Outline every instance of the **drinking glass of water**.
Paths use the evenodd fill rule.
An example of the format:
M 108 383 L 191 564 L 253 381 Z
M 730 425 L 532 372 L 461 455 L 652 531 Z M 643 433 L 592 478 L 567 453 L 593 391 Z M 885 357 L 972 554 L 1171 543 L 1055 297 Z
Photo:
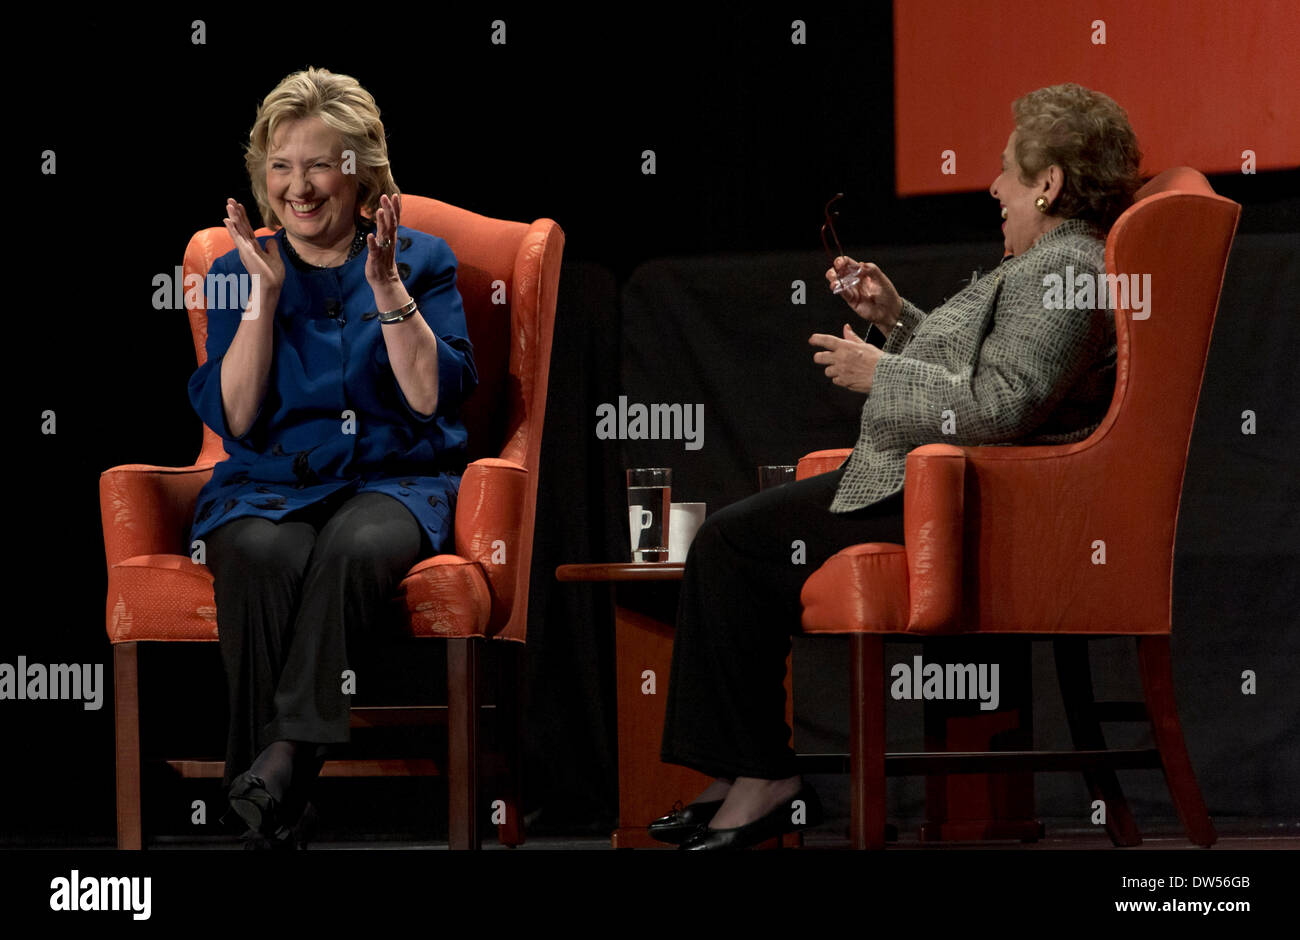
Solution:
M 669 555 L 669 527 L 671 496 L 671 468 L 640 468 L 627 470 L 627 483 L 631 558 L 635 562 L 667 562 Z
M 797 467 L 792 465 L 764 465 L 758 467 L 758 482 L 760 491 L 776 486 L 795 481 L 797 474 Z

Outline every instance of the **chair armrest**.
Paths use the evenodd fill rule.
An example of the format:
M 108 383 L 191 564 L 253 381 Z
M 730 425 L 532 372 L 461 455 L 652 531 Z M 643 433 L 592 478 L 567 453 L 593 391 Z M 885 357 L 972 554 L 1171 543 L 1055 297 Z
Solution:
M 461 479 L 455 514 L 455 549 L 458 556 L 479 563 L 486 577 L 492 596 L 492 614 L 488 628 L 496 628 L 508 621 L 512 610 L 519 570 L 518 561 L 523 555 L 520 539 L 527 491 L 528 473 L 523 466 L 503 458 L 484 458 L 470 463 Z
M 910 601 L 909 632 L 928 633 L 954 632 L 961 628 L 963 605 L 963 544 L 965 524 L 965 474 L 968 449 L 942 444 L 929 444 L 913 449 L 906 457 L 906 484 L 904 488 L 904 542 L 908 563 Z
M 798 461 L 796 475 L 796 480 L 802 480 L 806 478 L 835 470 L 845 461 L 852 452 L 852 448 L 840 448 L 817 451 L 807 454 Z
M 908 452 L 904 493 L 904 536 L 909 584 L 909 633 L 943 633 L 982 629 L 989 623 L 1004 631 L 1042 631 L 1045 625 L 1063 632 L 1100 632 L 1114 625 L 1115 608 L 1150 632 L 1168 628 L 1168 609 L 1152 603 L 1140 606 L 1130 581 L 1169 579 L 1179 479 L 1163 480 L 1155 486 L 1137 472 L 1130 476 L 1139 483 L 1119 486 L 1101 441 L 1093 438 L 1064 445 L 959 446 L 927 444 Z M 1105 538 L 1124 549 L 1124 567 L 1089 564 L 1087 553 L 1094 539 Z M 800 461 L 799 478 L 830 469 L 837 451 L 819 451 Z M 1061 596 L 1073 599 L 1068 619 L 1059 614 Z
M 1130 632 L 1167 633 L 1171 629 L 1173 560 L 1183 463 L 1158 460 L 1103 433 L 1071 444 L 965 447 L 965 541 L 968 566 L 964 620 L 967 629 L 998 629 L 1002 631 L 1081 633 Z
M 152 554 L 190 554 L 190 548 L 183 543 L 192 519 L 199 492 L 211 476 L 215 462 L 186 467 L 163 467 L 147 465 L 123 465 L 104 471 L 100 478 L 100 505 L 107 563 L 110 567 L 130 557 Z
M 930 480 L 917 511 L 916 526 L 929 525 L 927 557 L 910 565 L 935 564 L 945 542 L 952 557 L 957 558 L 956 536 L 939 521 L 943 516 L 956 517 L 959 494 L 965 572 L 940 571 L 931 578 L 955 596 L 957 578 L 966 594 L 961 601 L 961 630 L 1047 633 L 1169 632 L 1171 616 L 1171 575 L 1182 466 L 1154 467 L 1144 453 L 1127 451 L 1103 436 L 1063 445 L 1026 445 L 947 448 L 961 453 L 965 476 Z M 914 600 L 915 630 L 942 629 L 948 610 L 919 613 Z M 947 507 L 931 508 L 930 500 L 947 501 Z M 909 459 L 907 490 L 914 483 Z M 943 598 L 925 598 L 940 608 Z M 910 519 L 907 538 L 913 540 L 913 524 Z

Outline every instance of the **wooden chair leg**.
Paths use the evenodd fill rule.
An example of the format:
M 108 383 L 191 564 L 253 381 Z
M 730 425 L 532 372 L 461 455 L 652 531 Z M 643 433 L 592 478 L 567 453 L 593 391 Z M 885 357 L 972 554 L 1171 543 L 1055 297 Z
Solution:
M 1090 667 L 1088 637 L 1065 636 L 1056 638 L 1053 644 L 1057 672 L 1073 744 L 1076 750 L 1106 750 L 1104 735 L 1094 709 L 1095 700 Z M 1082 771 L 1085 782 L 1092 800 L 1102 800 L 1105 806 L 1107 832 L 1115 846 L 1134 846 L 1141 843 L 1141 835 L 1123 793 L 1116 773 L 1109 768 Z
M 525 838 L 522 820 L 523 795 L 522 790 L 523 739 L 522 730 L 523 675 L 522 660 L 524 649 L 522 644 L 500 643 L 500 664 L 496 713 L 499 740 L 505 752 L 507 773 L 503 795 L 506 806 L 505 822 L 498 825 L 498 838 L 501 844 L 513 847 L 523 844 Z
M 1154 737 L 1174 806 L 1191 842 L 1208 848 L 1218 839 L 1195 777 L 1178 716 L 1173 684 L 1169 635 L 1139 636 L 1137 640 L 1140 672 Z
M 478 796 L 479 792 L 478 757 L 479 702 L 478 693 L 479 665 L 479 637 L 448 640 L 448 716 L 449 738 L 448 782 L 449 800 L 449 843 L 452 850 L 476 850 L 481 847 L 478 826 Z
M 114 700 L 116 747 L 117 847 L 123 850 L 142 850 L 141 777 L 141 761 L 139 727 L 138 674 L 137 643 L 130 642 L 114 644 Z
M 886 789 L 885 764 L 885 694 L 883 652 L 883 636 L 853 633 L 850 645 L 850 700 L 851 842 L 854 849 L 883 849 L 885 844 Z

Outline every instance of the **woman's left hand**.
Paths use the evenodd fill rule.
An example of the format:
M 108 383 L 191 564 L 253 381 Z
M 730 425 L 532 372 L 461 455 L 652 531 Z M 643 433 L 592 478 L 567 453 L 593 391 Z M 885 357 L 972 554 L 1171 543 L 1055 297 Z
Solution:
M 871 391 L 875 368 L 883 353 L 879 348 L 864 341 L 846 323 L 843 338 L 825 334 L 814 334 L 809 341 L 812 345 L 821 347 L 825 350 L 814 355 L 815 363 L 826 365 L 825 373 L 835 384 L 858 392 L 867 393 Z
M 410 297 L 400 278 L 396 264 L 397 241 L 396 231 L 400 221 L 401 201 L 400 193 L 393 196 L 382 195 L 379 208 L 375 216 L 376 231 L 367 236 L 368 255 L 365 270 L 365 276 L 373 291 L 378 308 L 381 312 L 399 308 L 409 301 Z

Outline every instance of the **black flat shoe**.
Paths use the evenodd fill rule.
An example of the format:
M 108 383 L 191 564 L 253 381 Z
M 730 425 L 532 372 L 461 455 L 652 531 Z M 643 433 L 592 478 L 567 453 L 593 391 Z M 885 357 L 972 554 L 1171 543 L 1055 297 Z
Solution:
M 764 816 L 744 826 L 726 829 L 712 829 L 705 825 L 700 826 L 678 849 L 689 851 L 712 850 L 735 850 L 749 848 L 775 837 L 816 826 L 822 822 L 823 810 L 818 796 L 808 784 L 804 783 L 799 792 Z M 800 823 L 791 822 L 791 804 L 797 800 L 803 800 L 805 807 L 805 821 Z
M 648 828 L 648 834 L 658 841 L 679 846 L 694 834 L 695 830 L 706 825 L 716 814 L 722 805 L 723 800 L 692 803 L 683 807 L 679 800 L 675 803 L 672 812 L 651 822 Z

